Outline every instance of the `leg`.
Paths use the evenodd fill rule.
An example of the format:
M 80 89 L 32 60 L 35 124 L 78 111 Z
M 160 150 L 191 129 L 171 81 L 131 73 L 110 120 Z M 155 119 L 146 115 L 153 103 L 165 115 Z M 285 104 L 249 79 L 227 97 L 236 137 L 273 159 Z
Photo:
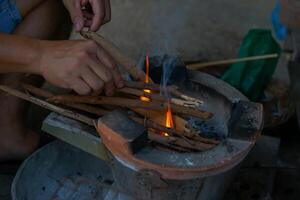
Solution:
M 0 105 L 2 106 L 0 114 L 0 126 L 1 130 L 0 135 L 0 161 L 7 160 L 23 159 L 31 153 L 38 145 L 39 138 L 38 135 L 27 129 L 25 125 L 25 115 L 27 110 L 28 104 L 21 100 L 1 93 L 0 98 Z M 70 24 L 66 20 L 64 21 L 60 19 L 68 19 L 68 17 L 60 0 L 16 0 L 18 7 L 24 19 L 20 25 L 15 30 L 14 34 L 22 35 L 39 39 L 50 39 L 54 38 L 53 36 L 61 25 Z M 10 85 L 14 87 L 18 87 L 20 81 L 23 81 L 26 76 L 19 74 L 10 74 L 8 75 L 4 75 L 0 77 L 0 83 Z

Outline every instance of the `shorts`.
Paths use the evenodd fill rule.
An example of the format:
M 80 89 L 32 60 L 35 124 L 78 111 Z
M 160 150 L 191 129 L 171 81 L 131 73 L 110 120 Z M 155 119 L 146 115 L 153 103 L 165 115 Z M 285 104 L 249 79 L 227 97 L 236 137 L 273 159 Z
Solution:
M 21 21 L 22 18 L 20 13 L 18 9 L 14 0 L 0 0 L 0 33 L 12 33 L 16 27 Z

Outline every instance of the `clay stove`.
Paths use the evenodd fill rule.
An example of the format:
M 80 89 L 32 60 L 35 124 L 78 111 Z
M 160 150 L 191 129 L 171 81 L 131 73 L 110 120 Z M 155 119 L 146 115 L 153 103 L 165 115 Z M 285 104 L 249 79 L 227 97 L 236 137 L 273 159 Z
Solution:
M 201 192 L 202 185 L 205 177 L 212 176 L 222 173 L 232 168 L 242 161 L 251 149 L 260 133 L 262 126 L 262 106 L 258 104 L 249 102 L 236 91 L 226 85 L 208 75 L 200 73 L 190 73 L 189 78 L 191 81 L 188 87 L 184 88 L 185 92 L 193 96 L 205 101 L 204 109 L 212 111 L 215 117 L 209 121 L 203 121 L 194 119 L 190 119 L 192 124 L 198 129 L 222 140 L 221 143 L 212 149 L 200 152 L 184 153 L 176 152 L 154 147 L 149 145 L 130 157 L 122 156 L 122 151 L 118 152 L 118 146 L 111 145 L 111 143 L 104 141 L 111 154 L 112 160 L 112 169 L 115 179 L 115 184 L 138 199 L 145 200 L 155 199 L 160 200 L 175 199 L 186 200 L 198 199 Z M 101 131 L 107 131 L 110 136 L 114 131 L 125 132 L 132 130 L 138 130 L 141 126 L 136 123 L 128 123 L 126 119 L 119 112 L 115 112 L 108 116 L 104 116 L 101 120 L 100 127 Z M 121 126 L 118 124 L 130 124 L 130 126 Z

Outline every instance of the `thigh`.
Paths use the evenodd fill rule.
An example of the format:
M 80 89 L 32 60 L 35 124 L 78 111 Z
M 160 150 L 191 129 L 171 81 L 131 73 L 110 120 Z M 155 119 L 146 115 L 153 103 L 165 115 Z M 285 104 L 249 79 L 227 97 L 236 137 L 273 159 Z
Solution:
M 61 27 L 65 28 L 67 33 L 71 31 L 71 21 L 67 12 L 63 5 L 62 0 L 44 0 L 33 8 L 27 13 L 21 23 L 15 28 L 14 34 L 22 35 L 39 39 L 51 39 L 55 38 L 56 33 Z M 36 3 L 38 3 L 37 0 L 32 0 Z M 65 37 L 69 36 L 65 33 Z M 26 0 L 18 0 L 21 1 L 28 1 Z
M 35 8 L 45 0 L 10 0 L 8 1 L 13 1 L 15 2 L 20 13 L 23 18 Z

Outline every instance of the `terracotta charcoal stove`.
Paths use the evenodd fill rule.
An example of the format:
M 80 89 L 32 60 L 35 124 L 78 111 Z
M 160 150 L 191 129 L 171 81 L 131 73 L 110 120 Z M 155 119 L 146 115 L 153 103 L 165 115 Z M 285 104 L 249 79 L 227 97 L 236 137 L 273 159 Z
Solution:
M 146 68 L 152 79 L 157 82 L 165 82 L 165 89 L 168 84 L 177 85 L 179 91 L 191 98 L 202 100 L 199 104 L 191 109 L 191 114 L 184 112 L 178 121 L 178 115 L 173 114 L 174 126 L 163 128 L 161 123 L 151 127 L 146 117 L 143 121 L 136 120 L 137 114 L 132 114 L 132 110 L 138 113 L 139 108 L 135 108 L 130 111 L 126 109 L 118 109 L 105 113 L 95 125 L 101 137 L 101 139 L 90 126 L 69 119 L 53 113 L 44 121 L 43 130 L 66 142 L 71 144 L 105 161 L 110 166 L 113 187 L 120 191 L 125 191 L 125 195 L 107 199 L 171 200 L 216 199 L 220 199 L 232 175 L 232 169 L 242 161 L 254 145 L 262 129 L 263 121 L 262 105 L 250 102 L 245 96 L 221 80 L 200 72 L 186 70 L 185 66 L 177 59 L 166 56 L 150 58 L 150 70 Z M 182 131 L 184 135 L 180 136 L 181 132 L 171 131 L 178 129 L 177 124 L 181 119 L 187 123 L 181 129 L 189 128 L 193 133 Z M 164 66 L 171 63 L 174 69 L 167 79 L 163 70 Z M 53 98 L 47 93 L 43 93 L 43 97 L 49 98 L 56 103 L 61 98 Z M 80 117 L 81 121 L 92 124 L 89 117 Z M 13 185 L 17 191 L 17 182 L 23 178 L 19 176 Z M 200 118 L 195 111 L 199 109 L 203 111 Z M 70 113 L 60 110 L 60 113 L 70 117 Z M 59 170 L 63 170 L 64 162 L 55 164 L 61 166 Z M 89 179 L 96 181 L 92 174 L 88 174 Z M 149 109 L 143 116 L 147 116 L 153 111 Z M 74 169 L 79 165 L 82 169 L 82 164 L 75 162 Z M 77 119 L 83 112 L 79 112 L 73 118 Z M 47 180 L 41 180 L 43 185 L 47 186 Z M 202 117 L 204 114 L 210 113 L 209 117 Z M 27 87 L 32 94 L 36 93 Z M 31 101 L 35 101 L 34 97 L 30 97 Z M 84 180 L 80 184 L 87 184 Z M 64 176 L 55 178 L 58 179 L 66 177 Z M 25 166 L 20 170 L 26 170 Z M 68 106 L 75 104 L 64 104 Z M 101 199 L 99 196 L 94 199 Z M 45 173 L 55 173 L 51 171 Z M 41 193 L 46 191 L 41 189 Z M 107 153 L 104 146 L 108 149 Z

